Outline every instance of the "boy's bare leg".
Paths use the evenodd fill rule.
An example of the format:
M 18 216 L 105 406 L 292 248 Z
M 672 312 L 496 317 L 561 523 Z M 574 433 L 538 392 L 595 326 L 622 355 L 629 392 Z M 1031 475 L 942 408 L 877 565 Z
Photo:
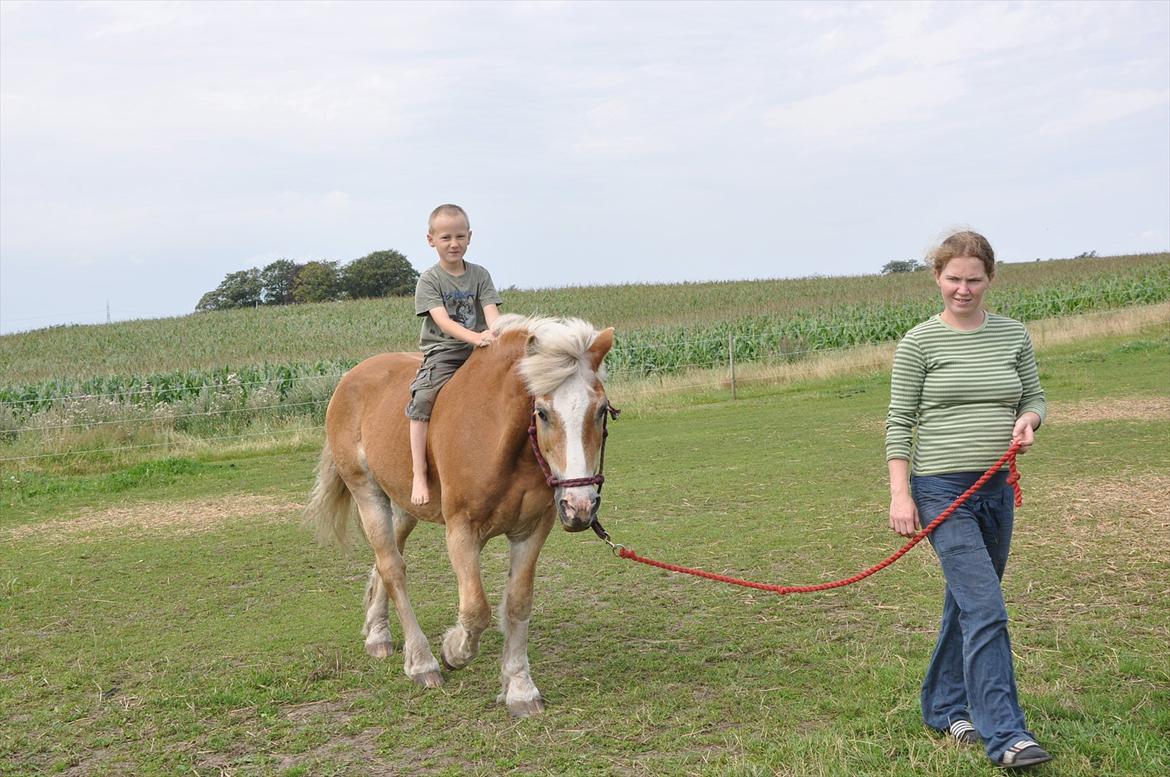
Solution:
M 429 502 L 428 474 L 427 461 L 427 435 L 429 422 L 411 419 L 409 425 L 413 474 L 411 503 L 415 505 L 421 505 Z

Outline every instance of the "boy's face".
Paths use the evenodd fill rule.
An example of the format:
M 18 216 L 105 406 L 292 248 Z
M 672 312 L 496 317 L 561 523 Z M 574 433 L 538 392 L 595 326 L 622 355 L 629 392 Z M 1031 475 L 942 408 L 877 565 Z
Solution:
M 435 217 L 427 236 L 428 245 L 434 247 L 441 263 L 448 267 L 460 264 L 472 238 L 466 219 L 462 215 L 442 213 Z

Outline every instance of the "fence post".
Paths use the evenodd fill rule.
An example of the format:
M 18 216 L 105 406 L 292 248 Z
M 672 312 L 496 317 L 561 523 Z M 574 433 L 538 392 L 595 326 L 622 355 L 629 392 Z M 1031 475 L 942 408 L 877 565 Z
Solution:
M 729 334 L 728 339 L 729 359 L 730 379 L 732 398 L 734 401 L 736 398 L 736 386 L 735 365 L 734 352 L 735 342 L 734 335 Z

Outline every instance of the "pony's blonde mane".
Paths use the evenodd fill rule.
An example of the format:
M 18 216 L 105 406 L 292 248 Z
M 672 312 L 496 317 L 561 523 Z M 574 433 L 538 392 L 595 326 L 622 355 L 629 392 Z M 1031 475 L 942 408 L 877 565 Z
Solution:
M 493 328 L 502 335 L 511 331 L 523 331 L 532 336 L 526 355 L 519 362 L 518 369 L 530 393 L 535 396 L 549 394 L 575 375 L 579 375 L 588 382 L 604 379 L 604 369 L 598 376 L 594 374 L 587 352 L 599 333 L 590 323 L 576 318 L 528 317 L 517 314 L 508 314 L 500 317 Z

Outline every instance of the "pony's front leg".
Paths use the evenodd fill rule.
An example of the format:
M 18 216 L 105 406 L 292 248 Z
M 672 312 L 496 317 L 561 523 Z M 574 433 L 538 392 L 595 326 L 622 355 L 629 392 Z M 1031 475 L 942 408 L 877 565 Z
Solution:
M 491 623 L 490 609 L 482 586 L 480 557 L 484 542 L 465 520 L 449 520 L 447 522 L 447 541 L 449 557 L 457 578 L 459 590 L 459 612 L 456 624 L 445 633 L 440 657 L 449 669 L 462 669 L 477 655 L 481 636 Z
M 543 698 L 531 678 L 528 656 L 528 629 L 531 612 L 535 567 L 538 556 L 551 527 L 551 523 L 545 521 L 533 534 L 523 538 L 510 539 L 510 568 L 505 598 L 500 604 L 500 627 L 505 637 L 501 669 L 501 691 L 497 701 L 503 701 L 513 716 L 524 717 L 544 711 Z

